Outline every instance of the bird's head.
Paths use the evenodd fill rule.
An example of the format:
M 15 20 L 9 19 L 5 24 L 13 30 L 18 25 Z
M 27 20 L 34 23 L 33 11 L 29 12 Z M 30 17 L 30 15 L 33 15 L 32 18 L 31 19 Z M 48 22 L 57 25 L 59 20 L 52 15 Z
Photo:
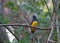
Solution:
M 33 21 L 37 21 L 37 18 L 34 14 L 32 17 Z
M 34 16 L 33 14 L 33 19 L 36 18 L 35 14 Z

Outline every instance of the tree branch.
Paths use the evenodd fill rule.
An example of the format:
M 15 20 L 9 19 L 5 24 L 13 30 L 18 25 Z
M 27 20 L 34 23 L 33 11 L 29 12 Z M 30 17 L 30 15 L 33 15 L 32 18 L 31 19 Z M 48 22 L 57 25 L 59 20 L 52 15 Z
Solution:
M 18 37 L 11 31 L 9 27 L 5 26 L 4 26 L 9 32 L 13 34 L 13 35 L 17 40 L 18 41 L 19 41 Z
M 21 19 L 23 19 L 28 26 L 29 24 L 25 18 L 21 15 Z M 30 30 L 30 26 L 28 29 L 29 29 L 29 33 L 31 29 Z
M 13 35 L 17 40 L 18 42 L 19 40 L 15 34 L 10 30 L 10 28 L 5 25 L 3 25 L 9 32 L 13 34 Z M 1 21 L 0 24 L 3 24 Z
M 51 39 L 52 34 L 54 30 L 54 29 L 55 17 L 56 16 L 55 11 L 55 5 L 54 7 L 55 3 L 55 0 L 52 0 L 53 6 L 53 14 L 51 26 L 51 32 L 50 32 L 47 43 L 48 43 L 48 41 L 52 42 L 56 42 L 52 40 Z
M 56 16 L 56 25 L 57 33 L 58 39 L 58 43 L 60 43 L 59 38 L 60 38 L 59 35 L 59 29 L 58 20 L 58 16 Z
M 55 3 L 56 7 L 56 27 L 57 31 L 58 43 L 60 43 L 59 38 L 60 38 L 59 35 L 59 29 L 58 18 L 58 13 L 57 15 L 58 9 L 58 0 L 56 0 L 56 5 Z
M 29 25 L 25 25 L 19 24 L 0 24 L 0 26 L 19 26 L 28 27 L 35 28 L 41 30 L 51 30 L 51 28 L 49 27 L 41 29 L 43 28 L 41 28 Z

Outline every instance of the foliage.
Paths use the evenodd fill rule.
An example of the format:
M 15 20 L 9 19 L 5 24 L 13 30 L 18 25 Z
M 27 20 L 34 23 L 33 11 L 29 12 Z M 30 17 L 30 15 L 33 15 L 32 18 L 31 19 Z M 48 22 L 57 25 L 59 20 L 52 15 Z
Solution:
M 29 33 L 25 31 L 23 34 L 25 35 L 24 38 L 20 39 L 20 41 L 18 42 L 17 41 L 15 38 L 12 43 L 25 43 L 29 43 L 30 41 L 30 37 Z M 18 30 L 19 30 L 19 33 L 23 32 L 22 31 L 20 27 Z M 16 35 L 17 35 L 17 34 L 16 33 Z
M 40 1 L 35 1 L 29 0 L 23 4 L 22 7 L 26 10 L 32 12 L 36 12 L 37 13 L 41 12 L 40 6 L 41 8 L 40 3 Z
M 3 23 L 8 24 L 10 22 L 9 18 L 5 18 L 3 21 Z
M 26 32 L 24 32 L 25 36 L 24 38 L 20 40 L 20 43 L 29 43 L 30 41 L 30 35 Z
M 51 19 L 53 14 L 52 12 L 53 12 L 53 6 L 51 6 L 49 7 L 49 11 L 48 10 L 46 5 L 46 2 L 47 2 L 47 4 L 50 3 L 52 5 L 51 2 L 49 2 L 49 0 L 19 0 L 20 5 L 16 5 L 16 4 L 14 4 L 14 2 L 10 1 L 6 3 L 5 7 L 11 8 L 12 10 L 16 11 L 16 12 L 13 12 L 17 14 L 16 12 L 19 11 L 21 9 L 25 10 L 28 13 L 29 12 L 29 16 L 31 16 L 31 13 L 33 15 L 33 13 L 38 15 L 38 22 L 39 22 L 39 27 L 45 28 L 44 27 L 50 27 L 51 26 Z M 20 43 L 29 43 L 30 41 L 29 40 L 30 40 L 30 37 L 29 34 L 27 32 L 24 32 L 25 36 L 23 39 L 20 40 Z M 18 29 L 17 28 L 15 34 L 18 35 L 19 33 L 22 33 L 22 29 L 24 28 L 20 27 Z M 52 39 L 56 40 L 57 38 L 56 35 L 58 35 L 56 33 L 52 35 L 55 35 L 54 37 L 52 36 Z M 8 18 L 4 20 L 4 23 L 8 23 L 9 22 L 9 19 Z M 58 15 L 60 16 L 60 12 L 58 12 Z M 60 9 L 60 3 L 58 7 Z M 49 11 L 50 11 L 50 14 L 49 14 Z M 11 15 L 14 15 L 14 14 L 11 14 Z M 59 18 L 59 21 L 60 21 L 60 18 Z M 44 33 L 44 32 L 41 32 L 41 33 Z M 47 36 L 44 37 L 44 38 L 47 37 Z M 45 34 L 46 36 L 47 34 Z M 45 1 L 47 1 L 45 2 Z M 59 11 L 60 11 L 60 10 Z M 60 24 L 60 23 L 59 24 Z M 55 31 L 56 32 L 56 31 Z
M 10 9 L 18 11 L 19 9 L 20 8 L 11 1 L 10 1 L 6 3 L 5 7 L 12 8 Z
M 60 9 L 60 4 L 59 2 L 58 8 Z
M 0 22 L 3 22 L 3 19 L 1 15 L 0 18 Z

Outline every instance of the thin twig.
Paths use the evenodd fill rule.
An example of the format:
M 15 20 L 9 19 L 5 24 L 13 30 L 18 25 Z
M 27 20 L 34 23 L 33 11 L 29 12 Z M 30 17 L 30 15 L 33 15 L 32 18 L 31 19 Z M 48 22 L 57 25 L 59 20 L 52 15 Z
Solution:
M 49 13 L 50 15 L 50 11 L 46 1 L 44 0 L 45 3 Z
M 51 13 L 48 6 L 47 2 L 44 0 L 45 3 L 49 14 L 52 21 L 51 14 Z

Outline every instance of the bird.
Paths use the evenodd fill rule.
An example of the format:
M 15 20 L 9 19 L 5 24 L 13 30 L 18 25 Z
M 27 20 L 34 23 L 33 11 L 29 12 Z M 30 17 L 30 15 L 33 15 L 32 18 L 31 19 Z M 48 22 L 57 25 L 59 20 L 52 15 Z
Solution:
M 34 15 L 33 14 L 32 19 L 31 25 L 34 26 L 38 26 L 38 21 L 36 16 Z M 36 29 L 37 28 L 31 28 L 31 33 L 34 33 Z
M 38 21 L 36 16 L 34 15 L 33 14 L 32 19 L 31 26 L 38 26 Z M 33 42 L 34 35 L 34 31 L 35 33 L 36 28 L 31 28 L 31 39 Z

